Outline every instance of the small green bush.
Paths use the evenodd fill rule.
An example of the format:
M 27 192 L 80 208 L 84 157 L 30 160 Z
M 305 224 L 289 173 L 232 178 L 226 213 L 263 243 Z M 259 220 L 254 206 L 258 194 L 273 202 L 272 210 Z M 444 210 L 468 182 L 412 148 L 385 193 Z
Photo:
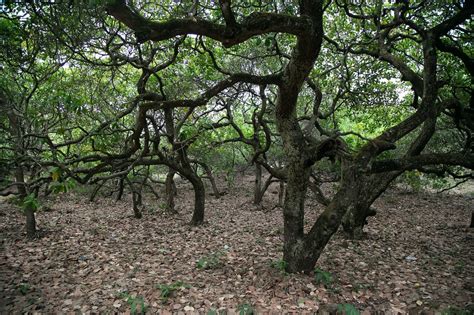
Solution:
M 251 315 L 256 314 L 256 313 L 252 305 L 247 303 L 244 303 L 237 306 L 237 310 L 239 314 L 240 315 Z
M 315 282 L 318 284 L 322 284 L 326 287 L 330 287 L 333 282 L 333 277 L 331 273 L 320 269 L 316 267 L 315 272 Z
M 208 255 L 201 257 L 196 263 L 196 267 L 199 269 L 205 270 L 210 269 L 215 269 L 221 266 L 222 265 L 221 258 L 224 254 L 224 252 L 220 251 L 216 252 L 214 252 Z
M 339 314 L 339 312 L 346 315 L 359 315 L 360 313 L 357 309 L 356 307 L 351 304 L 346 303 L 344 304 L 338 304 L 337 308 Z
M 142 296 L 138 296 L 134 297 L 129 294 L 126 292 L 120 294 L 120 297 L 126 299 L 126 302 L 129 304 L 130 308 L 130 313 L 133 315 L 141 314 L 145 314 L 147 310 L 148 306 L 146 305 Z M 140 310 L 138 313 L 138 306 L 140 306 Z
M 157 287 L 161 292 L 160 297 L 163 303 L 166 303 L 173 293 L 179 289 L 183 288 L 187 288 L 191 287 L 187 284 L 181 281 L 177 281 L 171 284 L 158 284 Z
M 271 267 L 276 269 L 285 274 L 286 274 L 286 270 L 287 266 L 288 265 L 286 261 L 282 259 L 281 259 L 271 262 Z

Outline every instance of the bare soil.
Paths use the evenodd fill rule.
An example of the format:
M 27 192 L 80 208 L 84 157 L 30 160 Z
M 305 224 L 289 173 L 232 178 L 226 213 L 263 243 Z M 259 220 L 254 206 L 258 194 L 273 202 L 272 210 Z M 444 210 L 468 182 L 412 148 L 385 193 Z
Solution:
M 379 215 L 369 220 L 366 239 L 359 241 L 346 240 L 340 231 L 334 236 L 317 265 L 318 275 L 288 274 L 281 270 L 282 232 L 282 214 L 277 205 L 277 185 L 271 186 L 264 199 L 263 208 L 251 205 L 253 177 L 247 176 L 238 179 L 228 193 L 219 199 L 207 196 L 207 223 L 199 227 L 190 226 L 193 196 L 189 185 L 180 185 L 176 202 L 179 214 L 174 216 L 163 214 L 159 206 L 163 202 L 150 197 L 142 219 L 134 219 L 130 200 L 115 202 L 109 198 L 100 198 L 91 204 L 85 195 L 73 193 L 54 196 L 44 201 L 52 210 L 37 213 L 38 223 L 42 236 L 34 241 L 26 240 L 23 224 L 24 219 L 18 207 L 0 201 L 0 313 L 111 313 L 140 312 L 144 304 L 148 313 L 207 313 L 211 310 L 237 313 L 246 306 L 259 313 L 310 313 L 337 309 L 337 304 L 351 304 L 362 313 L 436 313 L 450 308 L 469 309 L 474 298 L 474 229 L 468 228 L 474 201 L 471 195 L 456 194 L 410 193 L 397 189 L 388 190 L 375 204 Z M 306 222 L 308 230 L 322 208 L 310 195 L 307 202 Z M 180 283 L 167 299 L 163 297 L 166 286 Z

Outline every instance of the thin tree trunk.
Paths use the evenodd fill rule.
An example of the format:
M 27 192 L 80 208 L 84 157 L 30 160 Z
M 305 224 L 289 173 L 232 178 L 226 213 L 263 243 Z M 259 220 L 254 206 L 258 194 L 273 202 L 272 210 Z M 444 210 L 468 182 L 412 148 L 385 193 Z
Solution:
M 124 177 L 122 177 L 119 179 L 118 186 L 118 192 L 115 201 L 118 201 L 122 199 L 124 191 Z
M 474 211 L 472 211 L 471 217 L 470 228 L 474 228 Z
M 258 206 L 261 202 L 263 197 L 262 186 L 262 166 L 256 162 L 255 167 L 255 176 L 254 195 L 254 199 L 253 203 Z
M 190 181 L 193 186 L 194 193 L 195 197 L 194 209 L 193 214 L 191 221 L 191 225 L 199 225 L 204 222 L 205 200 L 205 190 L 204 185 L 201 179 L 195 173 L 190 177 Z
M 19 196 L 23 201 L 27 194 L 27 190 L 23 166 L 21 164 L 20 159 L 24 154 L 24 143 L 23 141 L 21 127 L 18 115 L 15 113 L 13 108 L 11 108 L 8 113 L 8 117 L 10 126 L 10 132 L 14 141 L 13 145 L 16 164 L 15 175 L 15 180 L 18 184 L 18 190 Z M 26 227 L 27 237 L 32 238 L 36 237 L 36 228 L 35 209 L 28 207 L 25 210 L 26 223 Z
M 35 215 L 35 211 L 34 209 L 30 207 L 26 207 L 25 211 L 24 211 L 26 219 L 26 227 L 27 237 L 31 239 L 36 237 L 37 236 L 36 223 Z
M 166 200 L 165 205 L 165 209 L 164 209 L 166 213 L 173 214 L 177 213 L 176 209 L 175 208 L 175 203 L 174 199 L 175 195 L 175 190 L 174 177 L 176 173 L 175 171 L 170 168 L 169 168 L 167 176 L 165 182 L 165 196 Z
M 102 183 L 96 185 L 93 190 L 89 198 L 89 202 L 93 202 L 95 199 L 98 193 L 105 183 L 105 181 L 100 182 Z
M 220 197 L 220 193 L 217 187 L 217 185 L 214 177 L 212 173 L 211 169 L 207 164 L 203 163 L 199 163 L 203 168 L 206 173 L 206 175 L 209 180 L 210 181 L 213 192 L 214 195 L 216 199 L 219 199 Z
M 133 191 L 132 196 L 133 207 L 134 215 L 135 218 L 140 219 L 142 218 L 142 210 L 141 212 L 142 204 L 142 196 L 140 192 L 138 191 Z
M 142 214 L 141 210 L 142 206 L 142 202 L 141 187 L 137 189 L 132 182 L 128 177 L 124 177 L 125 180 L 129 186 L 132 192 L 132 206 L 135 218 L 140 219 L 142 218 Z

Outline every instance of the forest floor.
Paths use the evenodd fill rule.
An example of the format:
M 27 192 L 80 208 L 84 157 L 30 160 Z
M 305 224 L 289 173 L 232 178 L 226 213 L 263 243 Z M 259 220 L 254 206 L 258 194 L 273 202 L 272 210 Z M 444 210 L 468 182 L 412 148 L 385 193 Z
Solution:
M 216 314 L 223 310 L 233 313 L 252 308 L 258 313 L 310 313 L 333 310 L 343 304 L 350 304 L 364 314 L 379 312 L 389 313 L 437 313 L 450 310 L 471 308 L 474 300 L 474 230 L 468 227 L 474 200 L 472 194 L 457 194 L 411 193 L 398 189 L 390 189 L 374 204 L 379 213 L 368 222 L 366 238 L 360 241 L 346 240 L 340 232 L 335 235 L 317 263 L 318 272 L 312 275 L 286 274 L 282 269 L 282 214 L 280 208 L 274 208 L 278 200 L 277 185 L 271 187 L 265 196 L 262 209 L 251 205 L 253 177 L 247 176 L 237 179 L 233 188 L 219 199 L 207 196 L 206 224 L 199 227 L 190 226 L 193 196 L 189 185 L 179 185 L 177 204 L 178 216 L 163 215 L 158 205 L 162 202 L 150 198 L 143 219 L 133 219 L 130 200 L 115 202 L 110 198 L 99 198 L 92 203 L 83 195 L 76 193 L 53 196 L 43 202 L 52 209 L 36 214 L 42 237 L 33 241 L 26 241 L 21 212 L 9 203 L 0 202 L 0 313 L 121 313 L 140 312 L 144 305 L 148 313 L 187 313 Z M 307 201 L 306 229 L 310 226 L 322 209 L 310 195 Z

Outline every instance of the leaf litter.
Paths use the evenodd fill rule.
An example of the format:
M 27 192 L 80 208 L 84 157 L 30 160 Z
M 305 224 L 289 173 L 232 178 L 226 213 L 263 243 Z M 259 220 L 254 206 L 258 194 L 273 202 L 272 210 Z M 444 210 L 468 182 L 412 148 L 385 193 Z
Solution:
M 346 240 L 340 231 L 331 240 L 317 264 L 316 275 L 285 274 L 282 258 L 283 229 L 281 208 L 275 207 L 278 201 L 277 185 L 272 185 L 260 208 L 251 204 L 253 177 L 246 176 L 236 180 L 235 187 L 219 199 L 208 195 L 206 203 L 206 224 L 195 228 L 188 224 L 192 214 L 193 193 L 189 185 L 180 185 L 176 203 L 179 214 L 172 216 L 161 213 L 157 199 L 146 198 L 148 210 L 140 220 L 132 218 L 131 200 L 115 202 L 109 198 L 101 198 L 91 204 L 84 195 L 74 194 L 52 196 L 45 201 L 52 211 L 37 213 L 38 225 L 44 235 L 35 241 L 26 241 L 23 229 L 23 217 L 17 207 L 5 202 L 0 202 L 1 253 L 0 260 L 0 313 L 34 312 L 39 313 L 116 313 L 145 311 L 151 313 L 206 313 L 210 311 L 236 313 L 247 307 L 259 313 L 307 313 L 319 311 L 336 311 L 338 305 L 350 304 L 364 314 L 377 312 L 393 313 L 434 313 L 453 307 L 463 309 L 470 308 L 474 300 L 473 257 L 474 231 L 468 227 L 473 205 L 473 197 L 452 194 L 410 193 L 397 189 L 388 190 L 375 204 L 379 214 L 369 220 L 366 237 L 360 241 Z M 305 224 L 308 230 L 323 208 L 311 196 L 307 199 Z

